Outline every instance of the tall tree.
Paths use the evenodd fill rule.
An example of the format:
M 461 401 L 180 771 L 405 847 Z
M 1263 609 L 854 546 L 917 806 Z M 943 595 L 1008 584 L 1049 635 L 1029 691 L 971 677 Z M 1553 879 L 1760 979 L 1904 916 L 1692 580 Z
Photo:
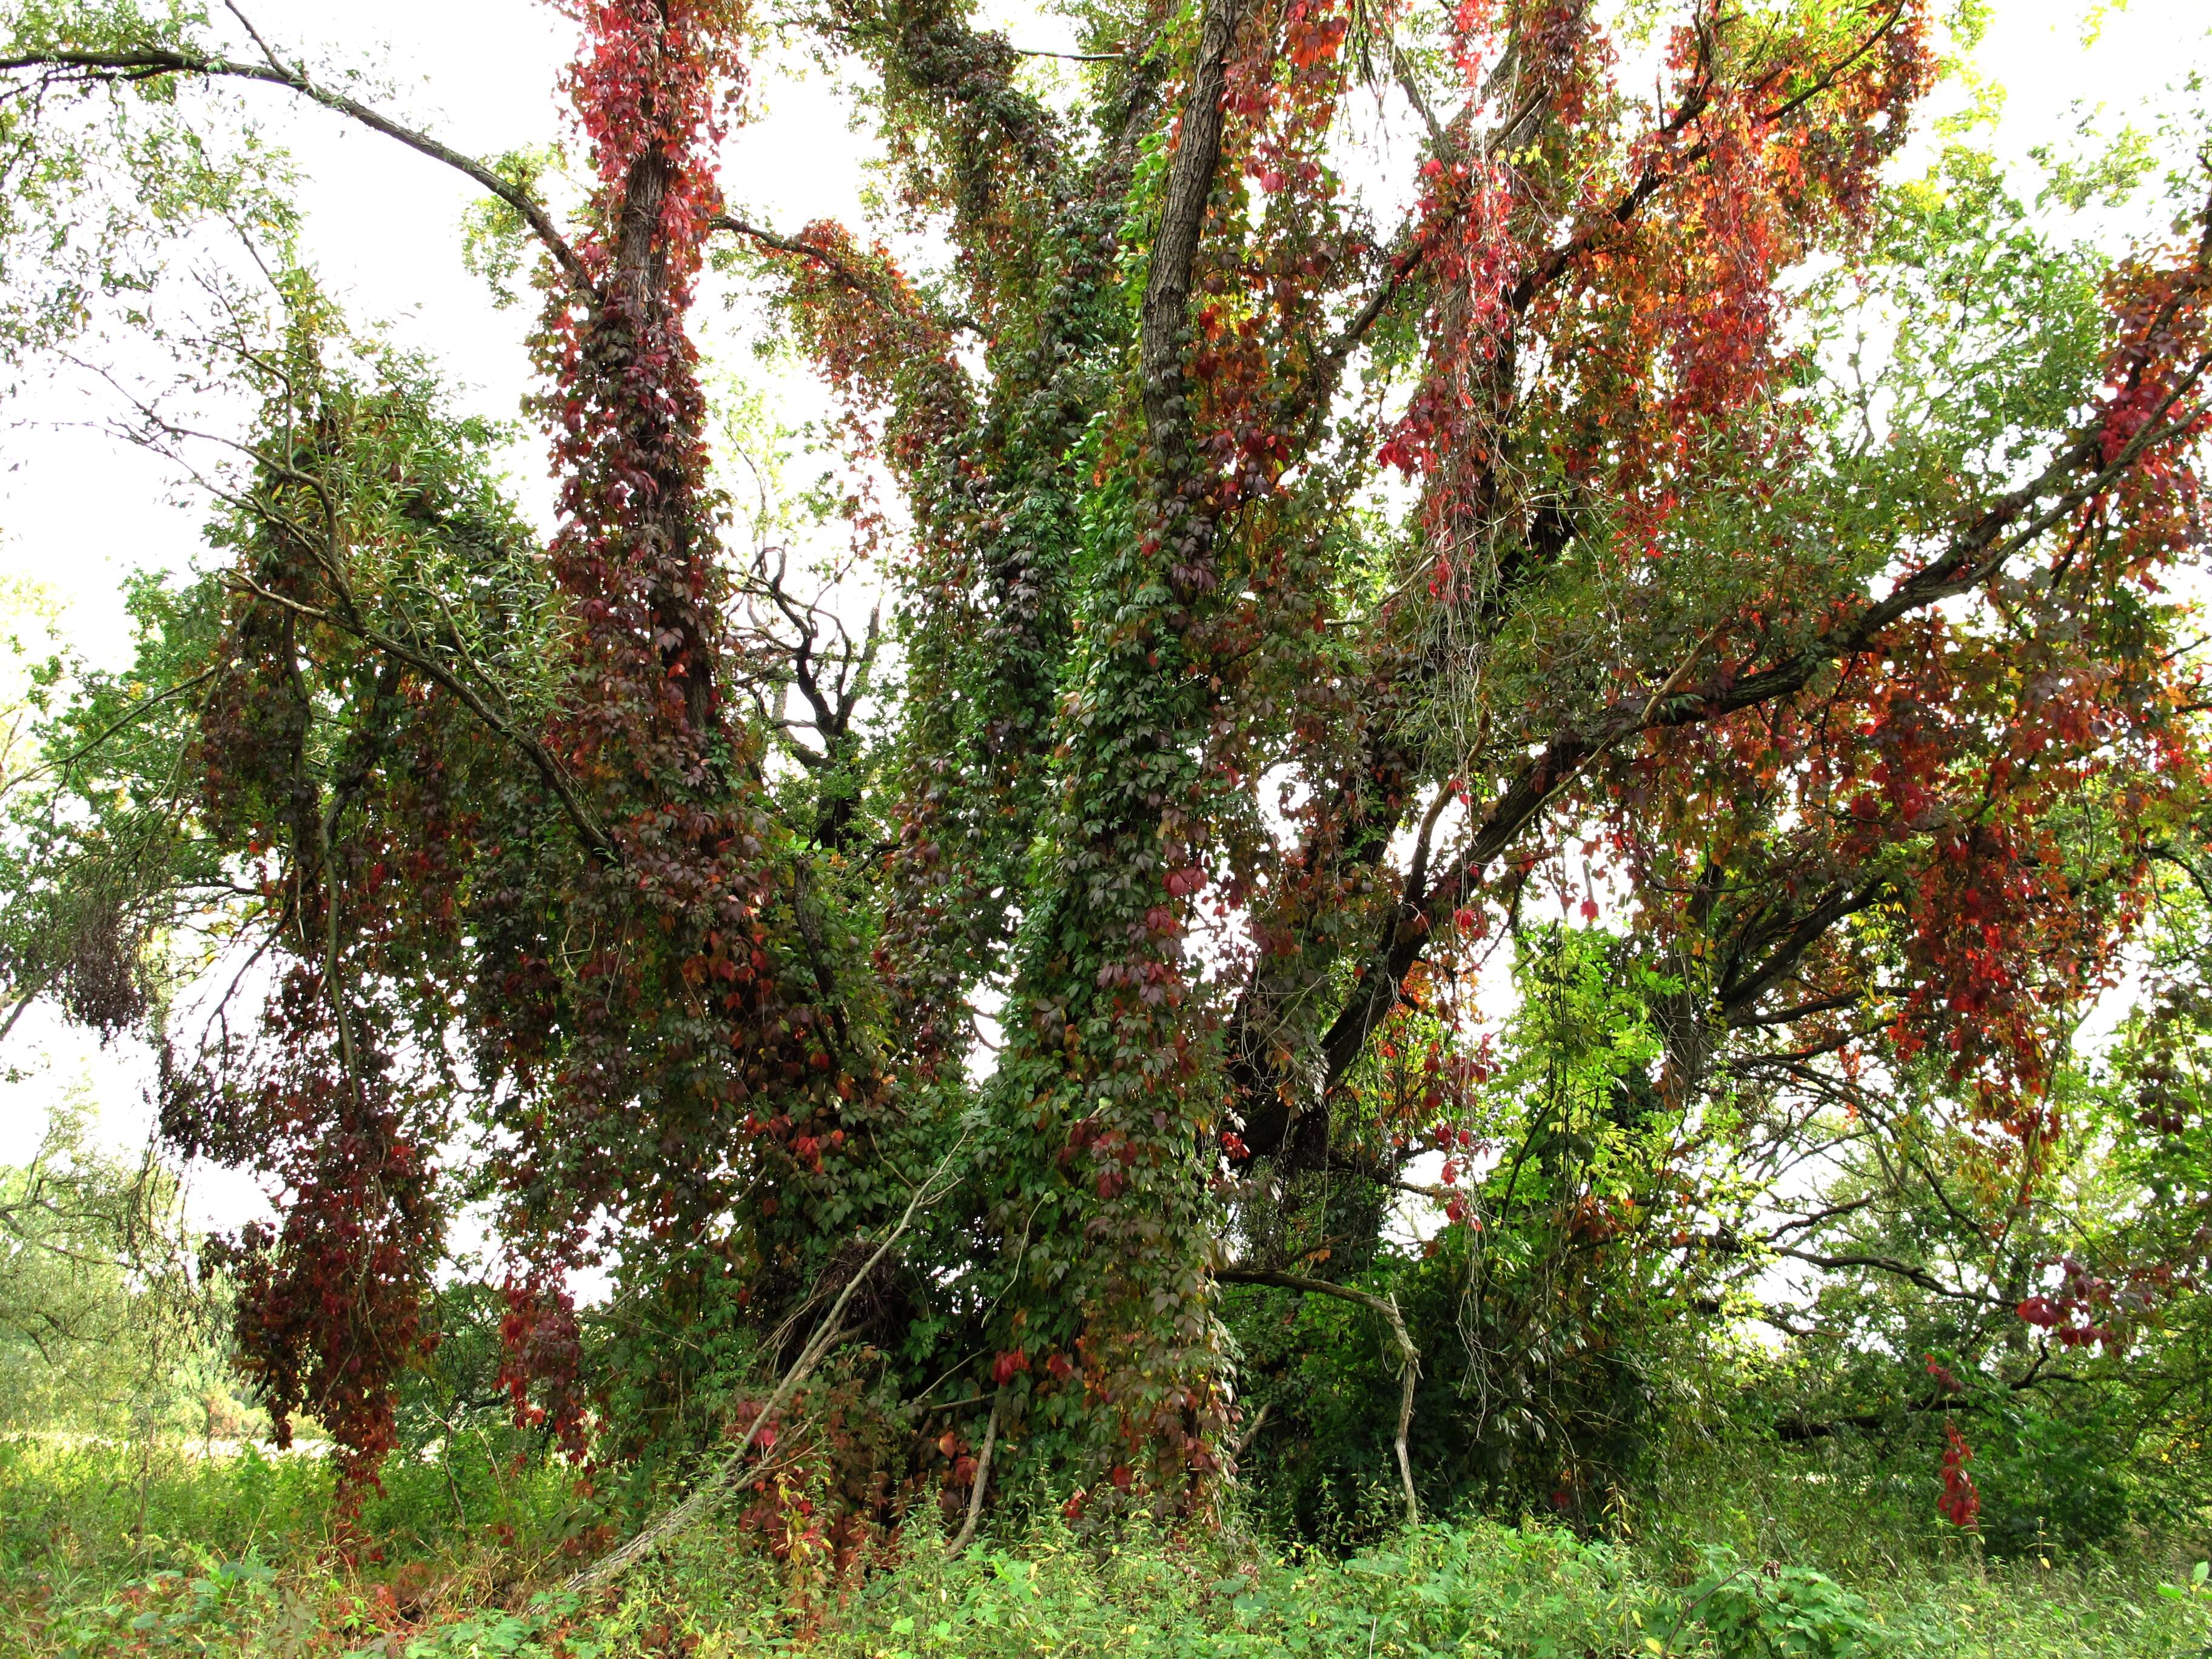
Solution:
M 641 1320 L 737 1324 L 779 1370 L 833 1304 L 878 1377 L 880 1474 L 927 1481 L 931 1391 L 964 1372 L 975 1439 L 1057 1474 L 1083 1508 L 1204 1504 L 1232 1457 L 1237 1370 L 1219 1316 L 1223 1272 L 1322 1285 L 1372 1259 L 1413 1155 L 1470 1132 L 1486 1068 L 1468 987 L 1485 941 L 1547 893 L 1609 896 L 1637 952 L 1639 1047 L 1573 1066 L 1647 1164 L 1634 1182 L 1584 1180 L 1578 1117 L 1528 1123 L 1559 1227 L 1706 1204 L 1668 1149 L 1722 1133 L 1783 1135 L 1831 1079 L 1932 1056 L 2023 1168 L 2052 1141 L 2055 1046 L 2130 933 L 2155 844 L 2196 810 L 2198 697 L 2164 573 L 2203 552 L 2207 223 L 2114 262 L 2043 244 L 1985 171 L 1885 185 L 1938 61 L 1918 0 L 1691 7 L 1666 28 L 1562 0 L 1391 13 L 1324 0 L 1096 4 L 1063 108 L 1015 47 L 947 0 L 843 0 L 778 25 L 860 66 L 903 210 L 945 234 L 951 263 L 919 275 L 851 227 L 761 227 L 725 202 L 714 158 L 757 27 L 722 0 L 587 0 L 569 88 L 592 185 L 565 222 L 518 163 L 464 157 L 228 20 L 76 3 L 32 8 L 1 50 L 0 142 L 66 222 L 90 122 L 191 132 L 189 103 L 232 82 L 307 100 L 468 175 L 538 254 L 540 396 L 562 490 L 551 547 L 532 547 L 421 368 L 349 337 L 302 274 L 280 276 L 285 337 L 236 356 L 266 410 L 229 500 L 231 562 L 159 696 L 199 786 L 162 819 L 177 848 L 247 872 L 240 920 L 280 966 L 255 1043 L 174 1049 L 165 1122 L 175 1139 L 268 1170 L 288 1198 L 280 1228 L 240 1242 L 242 1342 L 275 1402 L 330 1421 L 362 1482 L 391 1440 L 393 1379 L 435 1339 L 423 1316 L 459 1127 L 476 1124 L 514 1256 L 507 1332 L 517 1401 L 575 1436 L 614 1382 L 585 1373 L 565 1273 L 604 1261 Z M 721 238 L 840 398 L 849 459 L 884 470 L 902 496 L 894 653 L 723 546 L 690 312 Z M 608 1350 L 646 1441 L 696 1379 L 650 1343 Z M 224 204 L 158 144 L 129 153 L 179 218 Z M 1412 175 L 1388 181 L 1348 135 L 1365 108 L 1415 139 Z M 1879 310 L 1894 343 L 1871 382 L 1832 331 Z M 949 1157 L 960 1184 L 919 1212 L 913 1197 Z

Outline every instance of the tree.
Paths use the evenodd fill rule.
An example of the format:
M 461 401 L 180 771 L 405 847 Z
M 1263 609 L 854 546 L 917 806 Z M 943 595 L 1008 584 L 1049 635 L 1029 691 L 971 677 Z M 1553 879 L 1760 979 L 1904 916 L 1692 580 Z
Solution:
M 845 1378 L 893 1432 L 851 1443 L 881 1477 L 965 1498 L 983 1466 L 928 1462 L 933 1389 L 964 1377 L 963 1437 L 1050 1474 L 1085 1510 L 1204 1504 L 1231 1462 L 1237 1376 L 1218 1285 L 1230 1263 L 1322 1287 L 1372 1262 L 1412 1158 L 1481 1117 L 1488 1077 L 1468 994 L 1486 939 L 1531 933 L 1546 896 L 1612 900 L 1631 941 L 1640 1046 L 1576 1040 L 1569 1118 L 1525 1120 L 1550 1229 L 1711 1231 L 1698 1148 L 1797 1135 L 1841 1079 L 1932 1064 L 2019 1169 L 2053 1143 L 2055 1045 L 2130 933 L 2157 846 L 2197 811 L 2198 694 L 2163 573 L 2202 552 L 2207 222 L 2112 260 L 2045 241 L 1984 167 L 1893 187 L 1883 177 L 1938 69 L 1936 22 L 1917 0 L 1690 9 L 1671 27 L 1516 0 L 1395 16 L 1322 0 L 1091 6 L 1070 112 L 1039 94 L 1020 51 L 945 0 L 853 0 L 757 24 L 720 0 L 580 0 L 573 97 L 589 199 L 557 216 L 525 161 L 465 158 L 228 18 L 75 3 L 31 9 L 3 48 L 7 155 L 66 225 L 88 122 L 179 135 L 226 85 L 305 99 L 468 175 L 489 195 L 478 258 L 512 235 L 536 252 L 543 422 L 562 481 L 558 533 L 535 547 L 424 370 L 349 337 L 303 273 L 273 258 L 280 333 L 228 351 L 265 412 L 225 491 L 225 571 L 185 600 L 199 653 L 127 695 L 162 702 L 198 789 L 167 809 L 168 842 L 240 873 L 235 919 L 273 985 L 252 1041 L 173 1048 L 163 1122 L 176 1145 L 258 1164 L 287 1193 L 280 1228 L 237 1242 L 241 1345 L 277 1412 L 312 1407 L 365 1482 L 392 1438 L 393 1382 L 435 1339 L 424 1316 L 457 1132 L 471 1124 L 503 1201 L 515 1399 L 575 1437 L 596 1389 L 563 1275 L 607 1261 L 633 1326 L 737 1327 L 780 1370 L 953 1147 L 963 1177 L 851 1299 Z M 894 543 L 895 646 L 723 546 L 689 312 L 726 249 L 840 395 L 848 456 L 896 483 L 905 526 L 855 509 L 855 533 Z M 903 210 L 949 238 L 950 266 L 918 275 L 848 227 L 762 228 L 725 202 L 714 141 L 769 30 L 864 66 Z M 1401 219 L 1364 204 L 1342 123 L 1370 98 L 1419 138 Z M 632 1449 L 676 1419 L 696 1375 L 652 1344 L 617 1346 Z M 124 152 L 180 220 L 230 199 L 161 144 Z M 1569 1145 L 1595 1105 L 1638 1173 Z M 1894 341 L 1879 366 L 1837 331 L 1876 313 Z
M 10 1432 L 58 1428 L 74 1432 L 129 1431 L 139 1441 L 143 1474 L 154 1432 L 171 1425 L 210 1434 L 234 1413 L 233 1404 L 210 1370 L 221 1313 L 221 1292 L 192 1271 L 191 1244 L 174 1175 L 153 1161 L 126 1164 L 93 1145 L 80 1103 L 74 1101 L 54 1120 L 28 1165 L 0 1169 L 0 1372 L 8 1379 L 5 1425 Z

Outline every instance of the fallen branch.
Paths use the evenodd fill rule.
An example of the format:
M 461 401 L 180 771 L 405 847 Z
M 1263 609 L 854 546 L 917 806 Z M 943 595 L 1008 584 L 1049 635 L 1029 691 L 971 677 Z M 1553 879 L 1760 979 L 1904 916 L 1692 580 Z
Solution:
M 842 1318 L 856 1291 L 906 1233 L 916 1214 L 944 1196 L 950 1188 L 939 1184 L 961 1146 L 956 1145 L 929 1177 L 916 1188 L 901 1219 L 845 1285 L 762 1410 L 753 1419 L 738 1446 L 686 1498 L 620 1547 L 570 1577 L 562 1586 L 566 1592 L 583 1592 L 601 1588 L 709 1514 L 742 1471 L 744 1461 L 759 1434 L 799 1387 L 845 1335 Z
M 1420 1517 L 1410 1464 L 1407 1439 L 1417 1379 L 1419 1372 L 1419 1354 L 1408 1333 L 1394 1296 L 1379 1296 L 1347 1285 L 1267 1269 L 1224 1268 L 1215 1273 L 1218 1283 L 1261 1285 L 1333 1297 L 1364 1306 L 1381 1315 L 1386 1320 L 1397 1345 L 1401 1358 L 1401 1400 L 1394 1444 L 1410 1525 L 1419 1523 Z

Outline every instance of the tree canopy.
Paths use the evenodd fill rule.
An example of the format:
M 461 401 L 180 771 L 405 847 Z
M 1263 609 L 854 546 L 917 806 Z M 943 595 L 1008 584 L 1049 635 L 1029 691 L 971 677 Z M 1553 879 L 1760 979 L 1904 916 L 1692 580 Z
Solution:
M 990 1489 L 1042 1491 L 1078 1516 L 1204 1509 L 1245 1462 L 1325 1484 L 1328 1394 L 1295 1386 L 1317 1360 L 1373 1368 L 1407 1505 L 1487 1482 L 1595 1506 L 1675 1354 L 1760 1320 L 1916 1410 L 2140 1355 L 2197 1285 L 2208 1243 L 2200 960 L 2205 694 L 2188 599 L 2203 555 L 2212 236 L 2203 166 L 2127 146 L 2063 170 L 2039 204 L 1963 144 L 1916 173 L 1896 161 L 1971 20 L 1906 0 L 1373 8 L 1338 0 L 1085 0 L 1080 59 L 1049 73 L 955 0 L 837 0 L 784 14 L 718 0 L 574 0 L 569 150 L 466 157 L 227 9 L 34 0 L 0 38 L 0 330 L 21 365 L 102 328 L 167 329 L 151 299 L 210 226 L 252 247 L 256 269 L 172 347 L 194 375 L 251 392 L 260 415 L 216 464 L 208 574 L 137 588 L 138 662 L 56 690 L 16 808 L 1 961 L 12 995 L 160 1035 L 167 1142 L 264 1174 L 282 1211 L 216 1249 L 238 1288 L 238 1349 L 272 1410 L 327 1425 L 358 1486 L 393 1445 L 400 1386 L 439 1342 L 438 1263 L 457 1214 L 488 1205 L 504 1253 L 504 1381 L 517 1409 L 579 1454 L 644 1465 L 793 1416 L 836 1475 L 842 1541 L 921 1496 L 956 1518 Z M 483 193 L 466 257 L 507 291 L 526 272 L 558 524 L 540 538 L 436 373 L 341 315 L 295 252 L 292 172 L 240 109 L 300 99 L 465 174 Z M 849 70 L 890 186 L 879 226 L 757 224 L 718 155 L 750 87 L 797 51 Z M 755 434 L 755 498 L 731 492 L 691 318 L 710 292 L 762 306 L 835 397 L 830 483 L 798 490 Z M 2154 984 L 2111 1066 L 2086 1070 L 2070 1044 L 2086 1007 L 2130 970 Z M 2067 233 L 2069 196 L 2125 219 L 2124 250 Z M 199 441 L 149 401 L 140 437 L 184 460 Z M 2089 1202 L 2096 1182 L 2150 1182 L 2151 1206 Z M 1262 1398 L 1307 1436 L 1263 1451 Z M 942 258 L 901 264 L 896 228 L 926 229 Z M 577 1308 L 584 1267 L 611 1275 L 606 1310 Z M 1824 1275 L 1802 1306 L 1776 1287 L 1784 1266 Z M 1973 1518 L 1957 1455 L 1945 1501 Z

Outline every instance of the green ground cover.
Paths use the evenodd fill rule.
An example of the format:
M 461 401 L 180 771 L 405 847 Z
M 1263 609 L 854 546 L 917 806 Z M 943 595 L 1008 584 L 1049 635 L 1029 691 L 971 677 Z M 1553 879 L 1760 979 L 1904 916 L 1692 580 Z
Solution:
M 1677 1484 L 1663 1508 L 1588 1539 L 1553 1524 L 1468 1520 L 1401 1531 L 1346 1554 L 1285 1547 L 1232 1522 L 1204 1537 L 1134 1530 L 1080 1538 L 1055 1522 L 984 1540 L 957 1559 L 922 1526 L 842 1572 L 801 1548 L 780 1558 L 727 1525 L 698 1529 L 609 1593 L 580 1599 L 557 1585 L 606 1535 L 590 1496 L 562 1471 L 476 1439 L 393 1465 L 363 1518 L 369 1545 L 349 1564 L 331 1547 L 328 1470 L 313 1457 L 204 1456 L 178 1447 L 149 1460 L 125 1444 L 0 1443 L 0 1650 L 33 1655 L 389 1656 L 391 1659 L 696 1659 L 785 1651 L 835 1659 L 1054 1659 L 1273 1656 L 1728 1656 L 1729 1659 L 1875 1659 L 1875 1656 L 2195 1656 L 2212 1642 L 2212 1597 L 2183 1546 L 2142 1538 L 2100 1552 L 1985 1559 L 1976 1540 L 1907 1526 L 1835 1470 L 1746 1482 L 1740 1469 L 1710 1468 Z

